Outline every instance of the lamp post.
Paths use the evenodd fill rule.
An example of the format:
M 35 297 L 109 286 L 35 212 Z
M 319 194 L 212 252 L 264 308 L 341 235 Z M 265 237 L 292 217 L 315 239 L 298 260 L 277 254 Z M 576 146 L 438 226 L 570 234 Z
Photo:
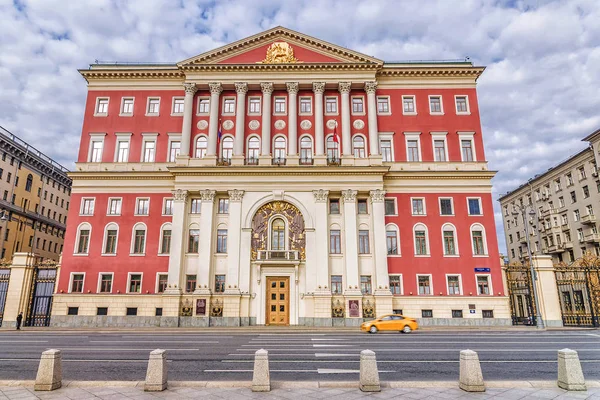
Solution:
M 545 327 L 544 322 L 541 315 L 539 304 L 536 281 L 537 277 L 535 273 L 533 265 L 533 261 L 530 242 L 529 227 L 529 221 L 527 218 L 527 206 L 521 206 L 514 204 L 513 208 L 519 211 L 522 216 L 525 228 L 525 232 L 527 244 L 527 251 L 529 259 L 530 265 L 530 271 L 531 275 L 534 298 L 534 302 L 536 311 L 536 329 L 544 329 Z M 530 209 L 529 214 L 532 218 L 536 215 L 535 211 L 532 209 Z M 520 214 L 513 210 L 512 215 L 517 216 Z

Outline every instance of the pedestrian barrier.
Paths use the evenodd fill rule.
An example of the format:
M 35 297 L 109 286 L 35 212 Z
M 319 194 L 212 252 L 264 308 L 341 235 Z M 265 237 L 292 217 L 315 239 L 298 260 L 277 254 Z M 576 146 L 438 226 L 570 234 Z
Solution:
M 167 387 L 167 382 L 168 374 L 167 367 L 166 350 L 156 349 L 150 353 L 144 389 L 146 391 L 156 392 L 159 391 L 164 391 Z
M 363 350 L 360 354 L 360 370 L 359 387 L 362 392 L 380 392 L 381 389 L 375 351 L 367 350 Z
M 268 354 L 268 350 L 261 349 L 256 351 L 255 356 L 253 375 L 252 386 L 252 392 L 266 392 L 270 391 L 271 387 L 270 382 L 270 376 Z
M 62 360 L 61 351 L 56 349 L 49 349 L 42 353 L 38 370 L 34 386 L 34 391 L 50 391 L 58 389 L 62 386 Z
M 459 387 L 463 390 L 469 392 L 484 392 L 485 388 L 478 355 L 475 351 L 469 350 L 462 350 L 460 353 L 460 366 Z
M 557 383 L 560 388 L 570 391 L 585 391 L 586 387 L 581 365 L 577 351 L 566 348 L 558 351 L 558 378 Z

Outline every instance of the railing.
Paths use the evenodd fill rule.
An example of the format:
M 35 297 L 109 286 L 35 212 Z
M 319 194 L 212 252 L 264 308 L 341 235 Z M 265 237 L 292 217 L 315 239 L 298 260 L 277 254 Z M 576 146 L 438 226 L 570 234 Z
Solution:
M 231 164 L 231 159 L 229 158 L 217 158 L 216 166 L 230 166 Z
M 272 159 L 272 165 L 286 165 L 286 158 L 281 157 L 277 157 Z
M 299 163 L 301 165 L 313 165 L 314 163 L 314 159 L 311 157 L 307 158 L 300 158 Z
M 594 224 L 596 221 L 596 216 L 594 215 L 589 214 L 582 216 L 581 221 L 582 224 Z
M 259 250 L 257 256 L 257 260 L 270 261 L 299 261 L 299 255 L 298 251 L 282 250 Z
M 328 155 L 327 160 L 327 165 L 338 165 L 338 167 L 341 163 L 340 158 L 338 157 L 329 157 Z
M 259 163 L 259 159 L 255 157 L 245 158 L 245 165 L 258 165 Z
M 588 242 L 600 242 L 600 234 L 596 233 L 590 233 L 592 234 L 585 235 L 585 241 Z
M 563 249 L 572 249 L 573 247 L 573 242 L 569 241 L 568 242 L 564 242 L 560 244 L 560 248 Z

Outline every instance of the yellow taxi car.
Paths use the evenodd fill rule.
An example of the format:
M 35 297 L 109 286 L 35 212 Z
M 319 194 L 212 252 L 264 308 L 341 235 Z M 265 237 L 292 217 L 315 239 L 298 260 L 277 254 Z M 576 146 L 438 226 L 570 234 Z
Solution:
M 418 329 L 418 324 L 415 319 L 395 314 L 381 316 L 374 320 L 368 321 L 361 324 L 361 330 L 373 334 L 379 331 L 399 331 L 403 333 L 408 333 Z

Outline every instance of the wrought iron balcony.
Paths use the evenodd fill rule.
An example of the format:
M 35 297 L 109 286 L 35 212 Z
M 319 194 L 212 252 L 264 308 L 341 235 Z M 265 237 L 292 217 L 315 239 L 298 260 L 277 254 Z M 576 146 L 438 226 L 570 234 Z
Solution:
M 272 165 L 286 165 L 286 158 L 281 157 L 277 157 L 272 159 Z
M 216 165 L 219 166 L 230 166 L 231 164 L 231 159 L 229 158 L 217 158 Z
M 250 158 L 246 158 L 244 162 L 246 166 L 247 165 L 258 165 L 259 163 L 259 159 L 256 157 L 248 157 Z
M 595 224 L 596 222 L 596 216 L 594 215 L 589 214 L 587 215 L 582 216 L 581 221 L 582 224 Z
M 339 157 L 334 157 L 328 156 L 327 159 L 327 165 L 333 165 L 337 166 L 341 165 L 341 161 Z
M 311 157 L 307 158 L 300 158 L 299 163 L 301 165 L 313 165 L 314 163 L 314 159 Z
M 291 250 L 259 250 L 257 254 L 257 259 L 265 261 L 299 261 L 299 255 L 298 251 Z

